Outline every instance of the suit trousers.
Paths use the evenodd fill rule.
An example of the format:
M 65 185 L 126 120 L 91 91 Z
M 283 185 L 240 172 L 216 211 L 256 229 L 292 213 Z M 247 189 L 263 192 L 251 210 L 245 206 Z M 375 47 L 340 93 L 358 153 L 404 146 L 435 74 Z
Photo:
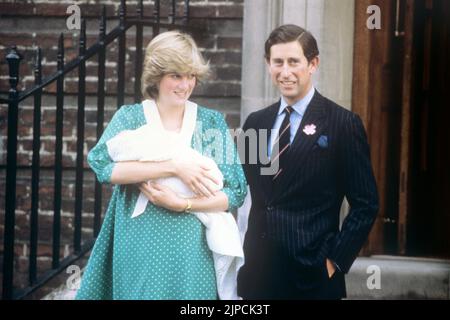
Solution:
M 330 279 L 328 275 L 325 258 L 320 266 L 303 266 L 295 259 L 286 255 L 281 247 L 266 239 L 266 241 L 262 241 L 258 255 L 250 255 L 244 266 L 240 271 L 238 277 L 238 293 L 244 300 L 338 300 L 346 297 L 345 280 L 344 274 L 337 270 Z

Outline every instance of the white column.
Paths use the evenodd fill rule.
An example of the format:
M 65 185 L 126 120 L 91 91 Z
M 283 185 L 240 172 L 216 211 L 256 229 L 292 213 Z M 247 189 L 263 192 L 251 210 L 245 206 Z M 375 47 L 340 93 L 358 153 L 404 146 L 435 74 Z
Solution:
M 283 15 L 281 18 L 282 24 L 295 24 L 304 27 L 307 25 L 307 10 L 308 0 L 281 0 L 280 2 L 282 6 L 282 11 Z
M 272 85 L 268 74 L 264 56 L 264 44 L 271 31 L 281 23 L 282 11 L 281 13 L 282 1 L 264 0 L 244 0 L 244 6 L 243 35 L 242 78 L 241 113 L 241 125 L 251 112 L 255 111 L 273 102 L 277 97 L 277 93 L 275 89 Z
M 318 43 L 319 47 L 321 63 L 320 61 L 318 80 L 317 86 L 321 93 L 338 104 L 350 110 L 351 108 L 353 65 L 354 25 L 354 0 L 324 0 L 322 29 L 320 39 Z

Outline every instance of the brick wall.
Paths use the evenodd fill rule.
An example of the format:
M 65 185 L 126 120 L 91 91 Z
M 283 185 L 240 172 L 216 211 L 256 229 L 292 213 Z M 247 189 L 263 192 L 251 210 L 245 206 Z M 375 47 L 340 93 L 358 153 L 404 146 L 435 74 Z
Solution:
M 199 28 L 192 34 L 204 55 L 210 62 L 212 71 L 210 79 L 196 88 L 192 99 L 200 104 L 223 112 L 229 125 L 234 128 L 239 126 L 240 104 L 241 54 L 243 0 L 191 0 L 191 24 Z M 67 6 L 75 3 L 71 1 L 0 1 L 0 95 L 5 96 L 9 88 L 8 77 L 8 68 L 5 58 L 9 46 L 16 45 L 24 57 L 21 63 L 19 89 L 24 90 L 32 87 L 34 82 L 33 71 L 35 48 L 39 45 L 42 49 L 43 79 L 56 71 L 57 44 L 60 33 L 64 33 L 65 63 L 78 56 L 78 31 L 66 29 Z M 53 172 L 49 167 L 54 163 L 56 84 L 54 83 L 44 89 L 41 122 L 42 142 L 40 150 L 41 166 L 39 220 L 39 253 L 38 266 L 41 273 L 50 267 L 53 208 Z M 75 178 L 77 102 L 77 71 L 73 70 L 66 78 L 65 84 L 63 154 L 62 222 L 61 257 L 70 254 L 73 235 L 73 221 Z M 16 246 L 15 250 L 16 264 L 15 286 L 22 287 L 26 285 L 29 248 L 29 214 L 31 206 L 31 170 L 25 168 L 19 170 L 17 175 Z M 81 7 L 81 16 L 87 20 L 87 47 L 97 40 L 100 11 L 104 3 L 107 10 L 107 31 L 118 25 L 117 13 L 119 1 L 84 1 L 75 2 Z M 93 56 L 87 63 L 85 131 L 85 154 L 96 142 L 96 125 L 97 57 Z M 33 102 L 32 98 L 21 103 L 19 110 L 18 165 L 27 167 L 32 164 Z M 106 78 L 105 125 L 116 110 L 117 62 L 117 44 L 108 45 L 106 60 Z M 7 117 L 7 106 L 0 104 L 0 250 L 3 250 L 3 238 Z M 87 170 L 84 175 L 83 200 L 83 241 L 92 237 L 94 176 Z M 125 76 L 126 90 L 126 103 L 133 103 L 135 42 L 134 27 L 127 32 Z M 153 12 L 153 1 L 144 1 L 144 15 L 151 17 Z M 136 1 L 127 1 L 128 14 L 135 14 Z M 144 28 L 144 47 L 152 37 L 150 28 Z M 104 186 L 104 209 L 109 196 L 110 186 Z M 163 18 L 168 12 L 167 1 L 161 0 Z M 182 13 L 181 1 L 177 12 Z

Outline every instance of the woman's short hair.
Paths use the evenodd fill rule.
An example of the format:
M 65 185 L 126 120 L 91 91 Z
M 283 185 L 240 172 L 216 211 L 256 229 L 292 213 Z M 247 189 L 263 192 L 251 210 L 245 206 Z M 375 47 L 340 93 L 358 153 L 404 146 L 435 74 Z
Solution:
M 193 74 L 199 82 L 205 79 L 209 72 L 209 63 L 204 60 L 198 48 L 193 39 L 190 35 L 175 30 L 162 33 L 152 39 L 146 48 L 141 81 L 141 92 L 144 99 L 157 98 L 159 91 L 159 83 L 163 76 L 168 73 L 189 74 Z
M 319 52 L 317 42 L 313 35 L 308 31 L 296 25 L 291 24 L 287 24 L 279 27 L 273 30 L 268 38 L 265 43 L 265 56 L 266 60 L 270 60 L 270 50 L 272 46 L 277 44 L 298 41 L 302 48 L 304 55 L 307 59 L 308 63 L 314 58 L 318 56 Z

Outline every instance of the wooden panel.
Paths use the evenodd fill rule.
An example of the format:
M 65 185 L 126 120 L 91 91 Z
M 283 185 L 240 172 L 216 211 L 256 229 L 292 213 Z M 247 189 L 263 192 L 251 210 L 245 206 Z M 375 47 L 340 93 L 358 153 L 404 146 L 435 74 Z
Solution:
M 398 209 L 398 176 L 400 124 L 401 60 L 400 40 L 394 37 L 396 10 L 396 1 L 363 1 L 357 0 L 355 4 L 355 29 L 354 70 L 352 94 L 352 110 L 360 115 L 366 128 L 371 149 L 371 157 L 375 176 L 380 196 L 380 211 L 369 238 L 368 242 L 363 251 L 364 254 L 394 253 L 396 249 L 396 224 Z M 381 30 L 370 30 L 365 26 L 368 18 L 367 9 L 369 5 L 378 5 L 381 10 Z
M 402 109 L 401 132 L 400 157 L 400 174 L 399 203 L 398 226 L 398 254 L 405 254 L 406 250 L 407 236 L 407 225 L 408 213 L 410 209 L 410 200 L 411 184 L 410 180 L 411 170 L 410 166 L 411 152 L 411 129 L 412 95 L 412 85 L 414 82 L 413 59 L 414 15 L 414 0 L 408 0 L 405 11 L 405 47 L 403 67 L 403 82 Z

